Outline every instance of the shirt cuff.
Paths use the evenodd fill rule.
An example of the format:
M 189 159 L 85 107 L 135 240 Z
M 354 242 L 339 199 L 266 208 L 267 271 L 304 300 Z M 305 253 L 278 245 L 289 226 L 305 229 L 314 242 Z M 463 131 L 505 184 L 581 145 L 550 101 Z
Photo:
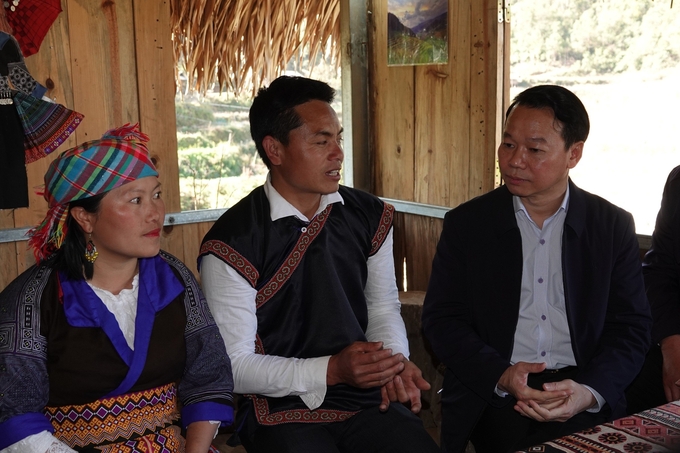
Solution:
M 53 427 L 44 414 L 37 413 L 28 413 L 12 417 L 0 424 L 0 450 L 1 450 L 31 435 L 46 431 L 51 434 L 55 431 Z
M 327 389 L 327 372 L 330 356 L 326 356 L 311 360 L 313 360 L 310 367 L 309 386 L 307 392 L 299 395 L 302 400 L 309 409 L 312 410 L 317 409 L 324 401 Z
M 207 401 L 196 403 L 183 407 L 181 411 L 182 423 L 185 429 L 192 423 L 198 421 L 220 421 L 222 426 L 230 426 L 233 422 L 233 417 L 234 409 L 229 405 Z
M 498 384 L 497 384 L 494 390 L 495 394 L 499 396 L 504 398 L 509 395 L 509 393 L 501 390 L 499 389 Z
M 74 451 L 57 439 L 48 431 L 43 431 L 37 434 L 33 434 L 1 450 L 0 453 L 25 453 L 29 452 L 42 453 L 74 453 Z
M 587 385 L 581 384 L 591 392 L 595 398 L 597 403 L 596 407 L 593 407 L 586 410 L 587 412 L 594 413 L 598 413 L 602 408 L 606 402 L 602 396 L 595 390 L 589 386 Z

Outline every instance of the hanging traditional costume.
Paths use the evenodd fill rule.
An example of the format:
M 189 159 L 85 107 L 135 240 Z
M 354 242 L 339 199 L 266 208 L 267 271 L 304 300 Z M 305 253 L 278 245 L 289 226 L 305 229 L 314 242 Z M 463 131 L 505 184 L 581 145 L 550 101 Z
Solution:
M 110 131 L 100 140 L 86 143 L 61 155 L 50 167 L 46 175 L 46 196 L 50 209 L 44 222 L 31 232 L 31 243 L 35 249 L 38 263 L 13 281 L 0 295 L 0 450 L 48 433 L 69 447 L 81 451 L 131 452 L 135 451 L 184 452 L 184 441 L 180 431 L 192 422 L 208 420 L 229 424 L 233 417 L 231 366 L 220 335 L 193 274 L 179 260 L 164 252 L 154 257 L 139 259 L 139 273 L 130 291 L 136 293 L 136 310 L 133 345 L 128 342 L 117 319 L 100 298 L 98 290 L 83 279 L 74 280 L 65 273 L 54 268 L 55 255 L 61 247 L 67 224 L 68 202 L 90 197 L 143 177 L 158 175 L 143 143 L 148 139 L 134 126 Z
M 0 210 L 28 206 L 28 183 L 25 165 L 46 156 L 58 148 L 72 134 L 82 121 L 83 115 L 58 104 L 42 100 L 47 88 L 35 81 L 28 71 L 18 43 L 13 36 L 0 31 Z
M 8 34 L 0 32 L 0 209 L 5 209 L 28 206 L 28 180 L 25 167 L 25 160 L 23 142 L 24 136 L 20 118 L 12 100 L 13 91 L 10 82 L 10 63 L 18 60 L 20 55 L 18 47 Z

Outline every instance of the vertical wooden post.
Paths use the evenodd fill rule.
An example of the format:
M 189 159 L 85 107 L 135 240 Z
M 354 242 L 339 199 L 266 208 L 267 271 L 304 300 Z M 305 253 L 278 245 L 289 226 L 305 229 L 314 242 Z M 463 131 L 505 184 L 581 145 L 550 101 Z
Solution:
M 373 0 L 369 15 L 370 75 L 371 150 L 374 156 L 374 185 L 376 194 L 392 198 L 450 207 L 454 207 L 473 197 L 489 191 L 494 187 L 495 152 L 500 128 L 504 73 L 496 68 L 502 63 L 504 38 L 503 25 L 498 23 L 497 0 L 449 0 L 448 31 L 449 59 L 447 64 L 408 66 L 387 66 L 387 0 Z M 399 267 L 406 257 L 408 289 L 426 289 L 431 263 L 442 222 L 405 214 L 398 225 L 406 231 L 399 231 L 399 243 L 395 248 L 395 261 Z

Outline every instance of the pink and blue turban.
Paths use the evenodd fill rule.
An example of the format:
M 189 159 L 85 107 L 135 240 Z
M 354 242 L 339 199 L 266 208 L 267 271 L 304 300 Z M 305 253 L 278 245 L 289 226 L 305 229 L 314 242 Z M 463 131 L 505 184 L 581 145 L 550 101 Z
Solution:
M 38 226 L 29 231 L 29 245 L 33 248 L 36 261 L 40 262 L 47 258 L 61 247 L 66 234 L 68 211 L 68 203 L 87 198 L 112 190 L 134 180 L 149 176 L 158 176 L 158 172 L 149 156 L 146 144 L 149 137 L 140 132 L 138 124 L 133 125 L 127 124 L 125 126 L 107 131 L 101 139 L 87 142 L 64 152 L 51 163 L 44 177 L 45 183 L 44 196 L 48 203 L 49 209 L 45 218 Z

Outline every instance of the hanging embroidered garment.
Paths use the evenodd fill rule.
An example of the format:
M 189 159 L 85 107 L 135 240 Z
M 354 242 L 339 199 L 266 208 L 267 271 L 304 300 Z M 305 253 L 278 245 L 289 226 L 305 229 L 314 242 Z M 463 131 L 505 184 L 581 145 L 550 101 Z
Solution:
M 58 104 L 46 101 L 41 98 L 46 91 L 45 87 L 36 82 L 30 74 L 25 64 L 19 45 L 12 35 L 0 32 L 0 79 L 6 79 L 5 84 L 9 83 L 14 90 L 12 96 L 16 108 L 19 114 L 25 137 L 24 146 L 27 164 L 46 156 L 57 148 L 72 134 L 82 121 L 83 115 Z M 7 70 L 3 71 L 1 60 L 6 60 Z
M 61 0 L 5 0 L 2 4 L 8 25 L 11 27 L 13 34 L 21 45 L 22 53 L 27 57 L 37 53 L 48 31 L 62 10 L 61 7 Z
M 13 104 L 10 91 L 2 89 L 0 76 L 0 209 L 9 209 L 28 206 L 28 181 L 25 167 L 24 138 L 23 131 L 17 110 Z
M 24 137 L 23 145 L 25 152 L 25 163 L 28 164 L 46 156 L 60 146 L 72 134 L 82 121 L 83 115 L 58 104 L 51 103 L 17 91 L 13 97 L 14 103 L 23 127 Z
M 0 111 L 0 205 L 0 209 L 8 209 L 28 206 L 28 186 L 25 165 L 44 157 L 55 150 L 72 134 L 82 121 L 83 115 L 58 104 L 42 100 L 47 88 L 35 81 L 27 69 L 19 44 L 12 35 L 0 31 Z
M 16 54 L 14 46 L 9 44 L 11 41 L 9 35 L 0 32 L 0 209 L 8 209 L 28 206 L 28 184 L 25 166 L 24 141 L 24 134 L 20 119 L 12 98 L 12 88 L 9 81 L 10 62 L 16 60 Z
M 14 37 L 4 32 L 0 31 L 0 77 L 10 81 L 14 89 L 31 95 L 40 99 L 46 93 L 47 89 L 43 86 L 35 81 L 28 71 L 18 43 Z

